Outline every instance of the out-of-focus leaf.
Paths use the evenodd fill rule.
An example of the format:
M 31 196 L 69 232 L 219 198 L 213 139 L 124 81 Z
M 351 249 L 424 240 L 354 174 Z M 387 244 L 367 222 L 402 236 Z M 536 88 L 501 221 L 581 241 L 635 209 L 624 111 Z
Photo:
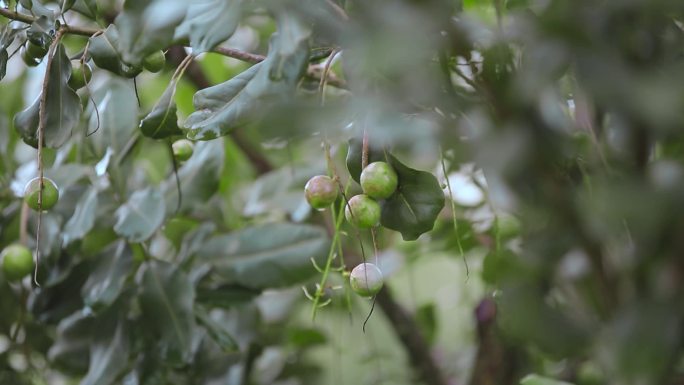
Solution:
M 119 235 L 126 238 L 131 242 L 141 242 L 149 238 L 162 224 L 165 217 L 165 205 L 162 193 L 158 188 L 152 187 L 133 193 L 127 202 L 116 211 L 116 216 L 117 220 L 114 229 Z
M 200 306 L 195 306 L 195 313 L 198 323 L 206 329 L 209 335 L 224 351 L 228 352 L 237 350 L 238 346 L 236 342 L 222 324 L 212 319 L 210 314 L 205 309 Z
M 89 366 L 88 353 L 91 342 L 91 333 L 94 322 L 94 318 L 85 314 L 79 310 L 59 322 L 55 341 L 48 352 L 48 359 L 61 369 L 74 374 L 83 374 L 87 372 Z
M 328 252 L 329 242 L 325 230 L 313 226 L 282 223 L 274 223 L 244 229 L 240 231 L 211 238 L 197 254 L 198 261 L 205 261 L 212 264 L 216 277 L 227 283 L 234 283 L 254 289 L 288 286 L 302 282 L 316 273 L 311 263 L 312 258 L 321 264 Z
M 382 204 L 381 224 L 385 227 L 401 232 L 404 240 L 415 240 L 422 234 L 431 230 L 438 216 L 444 205 L 444 194 L 436 177 L 430 173 L 409 168 L 400 162 L 390 154 L 389 159 L 391 165 L 397 173 L 399 181 L 397 191 Z
M 231 308 L 249 302 L 262 293 L 261 289 L 252 289 L 237 285 L 221 285 L 223 286 L 205 288 L 201 286 L 197 288 L 197 302 L 205 305 L 211 307 Z
M 119 31 L 119 37 L 118 46 L 123 62 L 136 66 L 142 63 L 143 58 L 157 50 L 165 48 L 172 42 L 175 29 L 181 22 L 185 16 L 188 5 L 185 0 L 126 0 L 123 11 L 116 19 L 115 23 Z
M 219 179 L 223 168 L 225 155 L 224 150 L 223 140 L 216 140 L 202 143 L 197 143 L 192 157 L 187 162 L 182 165 L 178 171 L 178 176 L 180 180 L 182 195 L 182 200 L 181 211 L 186 211 L 198 203 L 196 202 L 205 202 L 215 193 L 219 185 Z M 173 212 L 177 206 L 178 192 L 175 177 L 172 175 L 164 182 L 163 187 L 164 195 L 167 199 L 167 212 Z
M 237 127 L 244 124 L 249 117 L 259 110 L 267 107 L 270 100 L 283 100 L 291 95 L 305 68 L 308 58 L 308 41 L 311 31 L 307 23 L 287 13 L 281 13 L 278 19 L 279 33 L 273 38 L 268 58 L 226 82 L 198 91 L 194 97 L 194 104 L 197 111 L 189 116 L 184 125 L 188 137 L 200 140 L 208 140 L 227 134 Z
M 434 303 L 428 303 L 420 306 L 417 310 L 415 316 L 416 321 L 421 329 L 423 335 L 429 343 L 434 343 L 437 332 L 437 322 L 436 307 Z
M 180 366 L 189 362 L 193 355 L 196 346 L 195 335 L 196 326 L 194 308 L 195 290 L 186 274 L 171 264 L 159 261 L 150 261 L 142 265 L 138 280 L 140 287 L 139 295 L 143 326 L 149 335 L 158 337 L 158 351 L 161 358 L 172 366 Z M 159 322 L 162 318 L 166 322 Z
M 90 347 L 90 362 L 89 369 L 87 374 L 80 383 L 80 385 L 109 385 L 115 382 L 122 372 L 128 367 L 129 361 L 129 339 L 127 323 L 125 314 L 121 308 L 115 307 L 97 319 L 96 328 Z
M 64 245 L 69 245 L 72 241 L 83 238 L 92 228 L 95 222 L 98 200 L 98 192 L 96 188 L 91 187 L 84 193 L 82 198 L 79 200 L 74 213 L 64 227 L 62 237 Z
M 58 148 L 70 138 L 72 130 L 79 122 L 82 108 L 79 97 L 66 83 L 71 75 L 71 64 L 63 45 L 59 44 L 56 49 L 50 70 L 47 89 L 45 112 L 44 146 L 52 148 Z M 37 147 L 38 141 L 38 133 L 40 94 L 33 104 L 23 111 L 15 115 L 14 122 L 15 127 L 27 144 Z
M 17 35 L 18 29 L 12 28 L 11 28 L 9 24 L 0 27 L 1 32 L 0 33 L 0 80 L 2 80 L 6 73 L 6 67 L 9 57 L 7 49 L 14 41 Z
M 304 348 L 324 344 L 329 340 L 322 331 L 314 328 L 292 328 L 287 330 L 287 339 L 289 343 L 299 348 Z
M 174 98 L 177 82 L 176 80 L 172 80 L 158 101 L 152 109 L 140 123 L 140 128 L 143 135 L 156 139 L 161 139 L 181 134 L 177 121 L 177 110 Z
M 567 382 L 561 381 L 546 377 L 543 377 L 536 374 L 531 374 L 526 376 L 520 381 L 520 385 L 573 385 Z
M 81 291 L 86 306 L 90 307 L 96 312 L 111 305 L 118 297 L 122 291 L 126 280 L 131 271 L 133 264 L 133 258 L 131 250 L 124 241 L 120 241 L 106 248 L 103 252 L 96 256 L 97 262 Z
M 71 8 L 72 10 L 80 13 L 85 16 L 93 19 L 97 17 L 98 11 L 97 0 L 76 0 Z
M 174 40 L 189 39 L 192 48 L 194 53 L 199 53 L 211 50 L 220 43 L 231 37 L 237 28 L 241 15 L 242 0 L 196 0 L 188 6 L 187 16 L 182 24 L 178 26 Z
M 135 92 L 132 82 L 113 77 L 111 77 L 94 93 L 93 98 L 96 102 L 99 115 L 99 128 L 98 124 L 98 116 L 95 112 L 92 103 L 88 103 L 88 131 L 90 135 L 87 140 L 92 144 L 95 153 L 99 158 L 105 155 L 107 148 L 111 148 L 116 155 L 123 149 L 135 131 L 138 123 L 138 106 L 136 100 Z
M 89 53 L 98 67 L 128 78 L 134 77 L 142 71 L 142 66 L 139 62 L 136 66 L 129 63 L 123 63 L 121 55 L 118 49 L 119 45 L 119 32 L 116 25 L 113 24 L 108 26 L 102 34 L 90 38 Z

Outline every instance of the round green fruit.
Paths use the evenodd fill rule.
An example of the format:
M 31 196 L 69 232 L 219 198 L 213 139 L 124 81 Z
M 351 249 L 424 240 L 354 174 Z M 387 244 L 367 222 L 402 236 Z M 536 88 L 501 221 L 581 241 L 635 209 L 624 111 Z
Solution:
M 79 61 L 74 61 L 72 67 L 72 72 L 68 82 L 69 87 L 73 89 L 73 90 L 77 90 L 83 87 L 91 81 L 92 75 L 92 71 L 90 65 L 87 63 L 80 64 L 82 63 Z
M 40 58 L 38 58 L 31 56 L 26 48 L 27 47 L 22 47 L 21 50 L 21 55 L 22 59 L 27 66 L 34 67 L 40 64 Z
M 158 51 L 154 53 L 149 55 L 143 59 L 143 67 L 149 71 L 155 73 L 161 71 L 164 67 L 166 60 L 163 51 Z
M 27 55 L 31 58 L 38 61 L 46 55 L 48 51 L 48 49 L 43 47 L 40 45 L 36 44 L 31 41 L 26 42 L 26 55 Z
M 19 280 L 28 275 L 33 271 L 33 257 L 31 251 L 25 246 L 18 244 L 14 244 L 5 248 L 0 255 L 0 259 L 2 259 L 3 271 L 7 280 L 12 281 Z
M 42 204 L 39 204 L 40 191 L 41 187 L 40 178 L 36 177 L 27 183 L 24 192 L 24 200 L 30 208 L 37 211 L 40 210 L 48 210 L 55 206 L 59 198 L 59 192 L 55 183 L 50 179 L 44 177 L 42 185 L 43 189 L 42 198 Z
M 384 199 L 388 198 L 396 191 L 398 183 L 398 176 L 392 167 L 387 162 L 375 162 L 370 164 L 365 168 L 363 170 L 360 177 L 360 183 L 364 193 L 372 198 L 379 199 Z
M 336 201 L 338 194 L 337 187 L 335 181 L 330 177 L 322 175 L 318 175 L 311 178 L 305 185 L 305 196 L 309 204 L 314 208 L 320 210 L 325 209 Z
M 194 151 L 194 144 L 190 141 L 186 139 L 181 139 L 174 142 L 172 146 L 173 155 L 177 161 L 182 162 L 188 160 L 192 155 Z
M 381 216 L 381 210 L 379 204 L 374 200 L 366 195 L 361 194 L 353 197 L 349 200 L 345 210 L 345 216 L 348 221 L 358 228 L 369 228 L 377 226 L 379 224 Z
M 363 297 L 371 297 L 377 294 L 383 286 L 383 276 L 381 271 L 375 264 L 369 263 L 361 263 L 353 269 L 350 275 L 350 286 L 355 293 Z

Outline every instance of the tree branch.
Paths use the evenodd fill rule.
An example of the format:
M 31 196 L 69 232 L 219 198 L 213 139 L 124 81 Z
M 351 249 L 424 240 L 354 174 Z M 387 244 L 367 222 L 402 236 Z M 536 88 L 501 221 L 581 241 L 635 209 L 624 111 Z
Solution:
M 31 24 L 37 19 L 30 15 L 24 14 L 19 12 L 15 12 L 5 8 L 0 7 L 0 15 L 12 20 L 20 21 L 24 23 Z M 99 29 L 86 27 L 72 26 L 65 25 L 60 28 L 65 32 L 63 33 L 85 36 L 91 36 L 99 31 Z

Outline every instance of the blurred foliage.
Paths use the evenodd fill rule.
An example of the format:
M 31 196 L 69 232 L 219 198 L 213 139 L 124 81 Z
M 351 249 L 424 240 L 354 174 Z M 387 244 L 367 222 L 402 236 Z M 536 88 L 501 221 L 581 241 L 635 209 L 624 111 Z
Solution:
M 19 241 L 41 254 L 37 281 L 8 282 L 0 271 L 0 384 L 150 385 L 155 384 L 413 384 L 420 381 L 410 367 L 419 365 L 398 324 L 375 309 L 364 335 L 361 325 L 372 304 L 350 294 L 344 273 L 356 257 L 377 260 L 386 278 L 386 289 L 412 314 L 417 336 L 425 340 L 446 384 L 611 385 L 678 384 L 684 379 L 681 293 L 684 285 L 684 130 L 684 3 L 680 0 L 374 0 L 190 0 L 73 0 L 67 1 L 5 0 L 0 21 L 0 248 Z M 344 223 L 336 234 L 331 213 L 310 210 L 302 188 L 311 175 L 335 173 L 350 195 L 358 193 L 363 135 L 370 143 L 369 161 L 388 160 L 399 173 L 399 192 L 382 203 L 382 227 L 372 237 Z M 60 201 L 42 216 L 22 210 L 23 185 L 38 174 L 38 125 L 42 102 L 45 117 L 43 172 L 60 186 Z M 89 86 L 76 91 L 67 86 L 73 61 L 91 62 L 94 74 Z M 198 141 L 189 161 L 174 163 L 169 145 L 182 136 Z M 144 57 L 165 50 L 168 65 L 158 75 L 142 70 Z M 321 292 L 323 304 L 314 324 L 309 317 L 311 307 L 305 293 Z M 34 54 L 53 46 L 50 70 L 46 57 L 26 57 L 30 43 Z M 217 47 L 253 55 L 218 54 Z M 317 269 L 327 264 L 330 276 L 323 279 Z

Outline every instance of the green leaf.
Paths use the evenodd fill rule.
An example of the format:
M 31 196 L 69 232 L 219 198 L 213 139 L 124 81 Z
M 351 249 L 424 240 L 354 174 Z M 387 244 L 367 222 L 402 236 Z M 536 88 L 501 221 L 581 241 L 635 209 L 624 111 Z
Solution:
M 174 40 L 184 40 L 189 39 L 190 45 L 193 49 L 193 53 L 199 53 L 208 51 L 212 49 L 220 43 L 230 38 L 238 27 L 241 16 L 242 0 L 196 0 L 188 6 L 187 16 L 184 21 L 176 30 L 176 35 Z
M 215 140 L 213 141 L 197 143 L 192 157 L 179 168 L 178 175 L 180 180 L 182 195 L 181 213 L 197 206 L 197 202 L 206 202 L 217 190 L 219 186 L 220 177 L 223 170 L 225 153 L 223 140 Z M 164 182 L 163 187 L 164 195 L 167 200 L 167 212 L 170 213 L 174 211 L 177 206 L 178 192 L 175 177 L 172 175 Z
M 178 126 L 177 119 L 177 109 L 174 97 L 177 84 L 177 80 L 172 80 L 158 101 L 152 109 L 140 123 L 140 128 L 143 135 L 156 139 L 161 139 L 176 135 L 182 134 Z
M 308 42 L 311 31 L 308 24 L 284 12 L 278 19 L 279 33 L 275 34 L 271 41 L 271 48 L 266 59 L 226 82 L 199 91 L 195 94 L 193 102 L 197 111 L 190 115 L 184 124 L 187 136 L 192 139 L 207 140 L 230 133 L 234 129 L 246 123 L 249 118 L 266 107 L 270 101 L 281 100 L 291 96 L 306 67 L 308 60 Z
M 130 351 L 128 329 L 126 322 L 125 311 L 116 307 L 99 317 L 98 316 L 90 347 L 90 362 L 89 369 L 87 374 L 80 383 L 80 385 L 110 385 L 114 383 L 129 365 L 129 355 Z
M 544 377 L 534 374 L 529 374 L 520 381 L 520 385 L 573 385 L 567 382 L 561 381 L 546 377 Z
M 116 19 L 115 23 L 119 31 L 119 37 L 118 46 L 123 62 L 135 66 L 139 66 L 144 58 L 155 51 L 168 47 L 172 42 L 176 28 L 184 18 L 186 14 L 187 2 L 183 0 L 126 0 L 123 11 Z
M 79 97 L 67 84 L 68 79 L 71 75 L 71 64 L 63 45 L 59 44 L 56 48 L 48 79 L 46 103 L 45 107 L 46 121 L 44 132 L 44 147 L 58 148 L 70 138 L 72 131 L 79 122 L 82 109 Z M 40 94 L 33 104 L 26 109 L 15 115 L 14 122 L 15 127 L 27 144 L 37 147 L 38 141 L 38 133 Z
M 78 375 L 86 373 L 89 367 L 88 353 L 91 342 L 91 332 L 94 321 L 94 317 L 86 315 L 80 310 L 62 319 L 57 326 L 55 341 L 48 351 L 48 359 L 62 370 Z
M 362 171 L 362 138 L 351 138 L 348 143 L 348 149 L 346 159 L 346 166 L 351 177 L 358 183 L 360 183 L 360 175 Z M 379 161 L 386 161 L 384 151 L 380 149 L 369 146 L 368 163 Z
M 119 49 L 119 33 L 116 25 L 112 24 L 105 29 L 104 33 L 90 38 L 90 43 L 88 51 L 96 65 L 101 68 L 122 76 L 129 78 L 136 77 L 143 69 L 141 64 L 134 65 L 128 64 L 123 62 Z
M 117 299 L 123 290 L 126 280 L 132 269 L 133 263 L 133 256 L 131 250 L 124 241 L 120 241 L 108 247 L 96 257 L 97 261 L 88 279 L 82 288 L 81 292 L 85 305 L 91 308 L 96 312 L 108 307 Z
M 436 177 L 430 173 L 409 168 L 400 162 L 393 156 L 389 154 L 389 162 L 397 173 L 399 181 L 397 191 L 382 204 L 381 224 L 387 228 L 401 232 L 403 240 L 415 240 L 422 234 L 431 230 L 445 202 L 444 194 Z
M 247 288 L 242 286 L 229 284 L 213 287 L 205 288 L 201 286 L 197 288 L 197 302 L 210 307 L 214 307 L 229 308 L 248 303 L 261 294 L 262 290 Z
M 98 204 L 98 190 L 94 187 L 90 187 L 83 195 L 77 204 L 73 215 L 68 221 L 64 227 L 62 237 L 64 246 L 68 245 L 75 240 L 82 239 L 94 226 Z
M 300 283 L 317 273 L 310 262 L 312 258 L 319 263 L 324 262 L 330 242 L 324 229 L 314 226 L 283 223 L 274 223 L 244 229 L 230 234 L 217 236 L 208 240 L 205 245 L 197 254 L 197 263 L 208 262 L 212 264 L 215 275 L 225 283 L 234 283 L 248 288 L 259 289 L 289 286 Z
M 87 17 L 93 19 L 97 18 L 98 12 L 97 0 L 76 0 L 71 9 L 74 11 L 78 12 Z
M 140 291 L 139 295 L 143 326 L 149 335 L 158 337 L 158 348 L 159 356 L 165 361 L 174 366 L 180 366 L 189 362 L 193 355 L 197 344 L 195 331 L 196 327 L 194 308 L 195 290 L 186 274 L 171 264 L 160 261 L 150 261 L 142 265 L 139 280 Z
M 40 16 L 34 21 L 26 32 L 27 37 L 32 43 L 41 47 L 47 51 L 52 41 L 55 34 L 55 22 L 54 17 L 51 13 L 50 16 Z
M 165 204 L 160 189 L 153 187 L 149 187 L 143 190 L 139 191 L 132 194 L 128 201 L 117 209 L 116 214 L 117 221 L 114 227 L 116 233 L 132 242 L 136 243 L 141 242 L 149 238 L 163 223 L 165 216 Z
M 434 303 L 427 303 L 422 305 L 416 310 L 415 319 L 421 330 L 423 335 L 430 344 L 434 344 L 438 329 L 437 320 L 437 312 L 436 307 Z
M 110 76 L 94 93 L 93 98 L 97 106 L 99 116 L 89 102 L 87 112 L 89 113 L 88 128 L 89 137 L 85 140 L 90 141 L 97 156 L 102 157 L 106 152 L 107 148 L 111 148 L 116 155 L 123 149 L 135 131 L 138 124 L 138 107 L 133 82 Z M 99 117 L 99 128 L 98 125 L 98 115 Z
M 206 329 L 209 336 L 216 342 L 218 346 L 222 348 L 224 352 L 228 352 L 237 351 L 239 347 L 224 325 L 212 319 L 210 314 L 205 309 L 200 306 L 195 306 L 195 313 L 198 323 Z

